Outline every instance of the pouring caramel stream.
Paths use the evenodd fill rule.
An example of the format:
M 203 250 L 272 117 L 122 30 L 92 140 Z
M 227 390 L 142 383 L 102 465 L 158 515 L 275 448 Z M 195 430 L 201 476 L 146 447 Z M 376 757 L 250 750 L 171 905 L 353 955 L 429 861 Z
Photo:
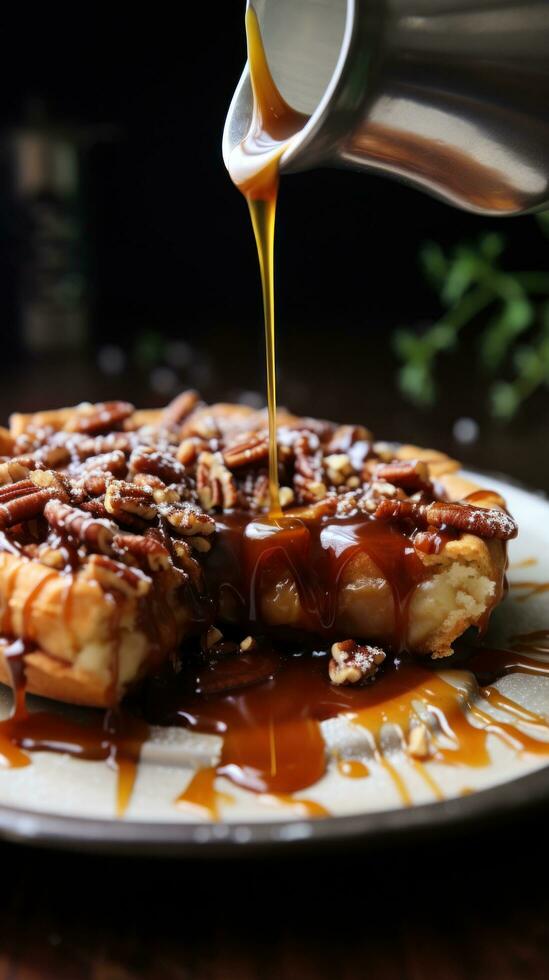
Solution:
M 256 12 L 248 6 L 245 19 L 250 76 L 253 96 L 253 111 L 250 129 L 239 145 L 232 151 L 229 162 L 229 172 L 233 181 L 245 196 L 249 207 L 257 247 L 261 279 L 264 311 L 269 435 L 269 476 L 270 510 L 275 515 L 280 513 L 278 477 L 276 375 L 274 274 L 274 233 L 279 180 L 279 160 L 292 139 L 305 125 L 307 117 L 291 108 L 278 91 L 268 66 Z

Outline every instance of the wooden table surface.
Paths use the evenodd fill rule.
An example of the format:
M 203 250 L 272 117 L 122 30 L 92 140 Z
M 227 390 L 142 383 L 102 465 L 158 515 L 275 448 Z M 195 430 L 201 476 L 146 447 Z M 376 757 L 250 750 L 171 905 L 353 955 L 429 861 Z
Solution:
M 0 896 L 0 980 L 261 980 L 477 980 L 534 980 L 549 977 L 549 858 L 547 845 L 549 805 L 507 821 L 459 834 L 410 840 L 372 850 L 355 847 L 335 850 L 210 861 L 122 859 L 50 852 L 7 844 L 0 845 L 3 886 Z M 320 360 L 316 377 L 322 401 L 296 390 L 298 412 L 310 403 L 309 412 L 362 421 L 358 399 L 368 399 L 367 422 L 381 434 L 460 451 L 449 442 L 453 418 L 465 413 L 455 391 L 432 414 L 420 417 L 398 402 L 383 368 L 378 372 L 375 392 L 359 384 L 360 361 L 347 358 L 344 392 L 325 385 L 322 373 L 332 370 L 331 359 Z M 134 379 L 98 378 L 89 364 L 71 367 L 59 363 L 5 376 L 0 397 L 4 417 L 14 407 L 28 410 L 90 397 L 131 396 Z M 507 430 L 481 420 L 481 439 L 463 451 L 470 464 L 502 472 L 549 491 L 549 458 L 544 450 L 546 413 L 536 408 Z M 242 386 L 251 369 L 243 357 Z M 464 384 L 457 371 L 456 392 Z
M 0 980 L 300 980 L 521 980 L 536 980 L 549 976 L 549 907 L 547 835 L 548 807 L 537 813 L 461 837 L 431 838 L 365 851 L 358 848 L 216 862 L 104 858 L 49 852 L 5 845 L 0 850 L 4 885 L 0 901 Z

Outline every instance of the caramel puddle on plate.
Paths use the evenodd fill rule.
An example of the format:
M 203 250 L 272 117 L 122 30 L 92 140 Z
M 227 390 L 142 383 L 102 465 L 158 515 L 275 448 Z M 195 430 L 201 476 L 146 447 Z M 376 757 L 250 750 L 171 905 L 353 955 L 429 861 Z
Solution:
M 203 817 L 216 821 L 220 820 L 220 805 L 234 803 L 234 796 L 216 789 L 215 782 L 219 772 L 214 768 L 209 767 L 195 772 L 187 787 L 174 801 L 178 809 L 193 812 L 198 816 Z M 313 818 L 329 815 L 329 811 L 320 804 L 314 801 L 294 797 L 289 794 L 275 793 L 258 794 L 258 801 L 263 804 L 281 807 L 299 816 Z
M 525 591 L 525 594 L 517 597 L 517 601 L 523 602 L 534 596 L 543 594 L 549 591 L 549 582 L 523 581 L 509 583 L 511 591 Z
M 538 564 L 538 559 L 534 557 L 530 557 L 509 564 L 509 570 L 516 570 L 530 567 L 534 566 Z
M 116 815 L 122 818 L 130 801 L 135 782 L 141 749 L 149 734 L 149 725 L 122 709 L 106 711 L 90 710 L 82 722 L 77 722 L 61 714 L 47 711 L 28 712 L 26 702 L 24 667 L 23 657 L 27 651 L 23 641 L 17 640 L 1 649 L 11 673 L 14 692 L 14 705 L 12 715 L 0 724 L 0 767 L 17 768 L 32 764 L 28 752 L 46 751 L 67 754 L 77 758 L 91 760 L 103 760 L 117 773 L 116 804 Z
M 220 816 L 219 809 L 220 804 L 229 805 L 234 802 L 234 797 L 230 794 L 218 791 L 215 787 L 215 781 L 217 777 L 217 771 L 213 766 L 197 771 L 192 777 L 185 791 L 176 798 L 175 804 L 179 809 L 193 812 L 202 817 L 206 816 L 213 820 L 218 820 Z
M 394 725 L 405 739 L 421 705 L 437 724 L 430 729 L 434 760 L 445 765 L 482 767 L 488 765 L 487 737 L 494 736 L 518 753 L 549 756 L 549 724 L 547 719 L 521 706 L 492 686 L 495 679 L 513 673 L 549 677 L 549 664 L 534 655 L 549 652 L 549 629 L 516 636 L 513 650 L 475 649 L 468 662 L 463 687 L 454 687 L 437 671 L 411 660 L 389 668 L 373 685 L 355 690 L 334 688 L 327 679 L 327 655 L 282 657 L 271 654 L 272 668 L 267 679 L 249 688 L 204 697 L 171 685 L 163 689 L 165 724 L 183 723 L 198 731 L 217 732 L 225 735 L 219 767 L 199 770 L 176 801 L 177 806 L 209 819 L 219 819 L 220 806 L 234 800 L 214 787 L 218 775 L 257 794 L 259 803 L 284 807 L 299 816 L 318 817 L 328 814 L 323 806 L 301 794 L 319 781 L 327 770 L 326 749 L 320 727 L 321 720 L 341 715 L 369 731 L 374 743 L 374 758 L 390 777 L 403 804 L 413 802 L 404 775 L 382 750 L 381 733 L 384 725 Z M 141 746 L 149 733 L 148 724 L 125 711 L 107 712 L 90 711 L 81 723 L 47 711 L 27 714 L 22 679 L 23 644 L 19 640 L 3 651 L 13 675 L 16 694 L 14 715 L 0 724 L 0 754 L 4 765 L 13 768 L 28 765 L 33 751 L 63 752 L 82 759 L 104 760 L 118 771 L 117 814 L 122 817 L 132 794 Z M 425 761 L 407 760 L 430 788 L 436 800 L 443 796 Z M 346 778 L 367 778 L 367 768 L 358 760 L 346 760 L 343 767 Z M 465 681 L 473 676 L 479 685 L 474 699 Z M 489 712 L 490 706 L 505 716 L 496 718 Z M 439 734 L 445 735 L 445 745 L 439 744 Z
M 366 764 L 359 760 L 348 758 L 350 759 L 338 759 L 337 765 L 338 771 L 344 777 L 352 779 L 360 779 L 368 777 L 370 772 Z
M 512 650 L 522 653 L 532 653 L 549 654 L 549 630 L 540 630 L 522 634 L 518 634 L 513 637 Z M 535 665 L 540 662 L 535 661 L 528 661 L 529 666 Z
M 549 724 L 545 718 L 520 706 L 491 685 L 494 678 L 517 672 L 549 676 L 549 664 L 527 657 L 518 651 L 474 650 L 459 688 L 448 681 L 441 672 L 409 660 L 388 669 L 371 687 L 334 689 L 327 679 L 327 657 L 306 655 L 283 658 L 268 680 L 249 688 L 200 699 L 195 695 L 182 693 L 174 714 L 175 700 L 169 705 L 172 724 L 178 715 L 196 731 L 216 731 L 224 735 L 222 758 L 215 772 L 265 800 L 276 797 L 282 803 L 307 803 L 301 797 L 302 792 L 319 781 L 326 771 L 326 750 L 320 727 L 321 720 L 341 715 L 371 733 L 375 760 L 389 776 L 403 804 L 413 803 L 405 775 L 391 754 L 383 751 L 381 733 L 385 725 L 395 726 L 405 740 L 412 724 L 418 721 L 418 707 L 432 719 L 430 760 L 406 759 L 437 799 L 443 799 L 443 792 L 429 770 L 429 760 L 451 766 L 483 768 L 491 763 L 486 741 L 493 735 L 517 753 L 549 756 Z M 368 771 L 359 760 L 335 760 L 340 773 L 348 778 L 367 777 Z M 198 772 L 177 801 L 195 803 L 202 783 Z M 210 798 L 203 812 L 218 814 L 215 799 Z M 504 717 L 494 717 L 489 709 L 495 709 Z M 476 684 L 471 692 L 471 679 L 476 677 Z

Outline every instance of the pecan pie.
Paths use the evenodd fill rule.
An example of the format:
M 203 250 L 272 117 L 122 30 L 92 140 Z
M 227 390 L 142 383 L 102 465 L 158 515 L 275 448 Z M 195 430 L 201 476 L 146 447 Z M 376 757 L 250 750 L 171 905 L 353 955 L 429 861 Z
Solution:
M 222 642 L 219 627 L 239 632 L 242 648 L 253 657 L 256 635 L 309 638 L 334 645 L 333 681 L 341 684 L 373 676 L 384 659 L 382 647 L 441 657 L 451 652 L 453 641 L 471 624 L 482 628 L 503 593 L 507 541 L 517 531 L 501 497 L 467 483 L 458 473 L 459 465 L 440 452 L 376 442 L 366 429 L 279 413 L 278 429 L 281 517 L 268 517 L 268 433 L 265 413 L 233 404 L 204 405 L 195 392 L 185 392 L 162 411 L 139 411 L 121 401 L 12 416 L 9 429 L 0 430 L 0 640 L 4 652 L 15 638 L 24 641 L 27 690 L 54 698 L 98 707 L 116 703 L 140 677 L 155 670 L 189 638 L 220 656 L 239 644 Z M 0 679 L 10 683 L 9 656 L 0 660 Z

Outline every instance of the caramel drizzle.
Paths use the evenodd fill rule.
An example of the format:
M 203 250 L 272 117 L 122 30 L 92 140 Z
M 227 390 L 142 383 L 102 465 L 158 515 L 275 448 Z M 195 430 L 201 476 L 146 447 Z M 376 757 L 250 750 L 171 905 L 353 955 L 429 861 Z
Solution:
M 344 517 L 325 516 L 313 520 L 307 516 L 307 508 L 296 509 L 291 513 L 275 518 L 254 518 L 240 511 L 225 515 L 218 520 L 215 553 L 206 557 L 204 568 L 210 594 L 217 597 L 229 588 L 239 604 L 239 617 L 254 629 L 262 622 L 261 597 L 269 588 L 273 576 L 281 579 L 290 574 L 299 595 L 302 619 L 296 626 L 318 635 L 332 636 L 338 605 L 341 579 L 349 562 L 361 554 L 368 556 L 385 578 L 392 593 L 394 614 L 393 647 L 397 651 L 405 646 L 410 602 L 415 588 L 426 576 L 426 568 L 416 553 L 413 543 L 400 529 L 380 522 L 361 514 Z
M 269 681 L 242 692 L 199 698 L 179 704 L 178 714 L 199 731 L 225 731 L 220 765 L 196 772 L 175 802 L 177 807 L 204 818 L 220 820 L 222 805 L 232 801 L 215 786 L 220 775 L 239 786 L 257 793 L 260 803 L 289 807 L 297 816 L 318 817 L 328 813 L 322 805 L 301 796 L 302 790 L 319 782 L 326 770 L 326 749 L 319 721 L 341 714 L 368 731 L 372 739 L 374 760 L 387 772 L 404 806 L 413 803 L 405 774 L 397 758 L 383 749 L 382 734 L 385 725 L 400 730 L 403 740 L 418 712 L 418 703 L 436 724 L 430 726 L 433 749 L 431 760 L 445 765 L 483 767 L 490 763 L 487 740 L 492 735 L 520 754 L 549 756 L 549 723 L 545 718 L 519 705 L 491 685 L 477 688 L 472 697 L 464 675 L 458 675 L 457 687 L 437 672 L 414 662 L 392 669 L 371 688 L 336 690 L 325 681 L 325 658 L 302 657 L 283 663 Z M 21 671 L 14 675 L 16 709 L 12 717 L 0 724 L 0 756 L 5 766 L 14 767 L 29 765 L 29 751 L 65 752 L 81 759 L 104 759 L 118 773 L 117 814 L 122 817 L 131 799 L 141 746 L 148 735 L 148 726 L 135 717 L 119 712 L 95 713 L 82 724 L 49 712 L 26 713 Z M 515 672 L 549 676 L 549 663 L 523 656 L 519 652 L 477 650 L 470 665 L 481 678 L 488 667 L 496 677 Z M 435 799 L 443 799 L 442 791 L 429 769 L 429 762 L 409 758 L 408 763 L 430 789 Z M 348 778 L 368 778 L 370 770 L 361 759 L 337 760 L 338 772 Z M 8 664 L 21 665 L 27 648 L 20 640 L 3 650 Z M 549 639 L 549 631 L 542 631 L 519 638 L 518 646 L 533 646 L 536 650 Z M 489 707 L 503 713 L 504 718 L 493 716 Z
M 0 722 L 0 765 L 9 768 L 17 768 L 31 764 L 28 752 L 44 751 L 67 754 L 85 760 L 104 760 L 117 773 L 116 815 L 122 818 L 130 802 L 136 777 L 141 747 L 148 737 L 149 727 L 139 719 L 123 711 L 91 712 L 82 724 L 62 715 L 47 711 L 27 712 L 25 696 L 24 656 L 28 649 L 21 640 L 2 650 L 13 679 L 15 694 L 14 711 L 7 720 Z M 14 668 L 14 660 L 17 664 L 17 674 Z
M 250 129 L 240 144 L 232 151 L 229 163 L 230 176 L 247 199 L 257 248 L 262 287 L 265 329 L 269 436 L 269 478 L 270 512 L 275 515 L 281 514 L 279 495 L 277 429 L 274 284 L 274 232 L 279 180 L 279 160 L 292 138 L 306 123 L 307 117 L 293 110 L 282 97 L 272 77 L 267 61 L 257 17 L 253 7 L 249 6 L 245 18 L 249 68 L 253 97 L 253 111 Z
M 510 583 L 510 589 L 520 591 L 525 589 L 525 594 L 517 597 L 517 602 L 523 602 L 533 597 L 534 596 L 543 594 L 549 591 L 549 582 L 523 581 Z
M 220 805 L 234 803 L 234 797 L 217 789 L 215 783 L 220 771 L 212 766 L 197 771 L 191 778 L 186 788 L 174 801 L 176 807 L 181 810 L 203 818 L 207 818 L 218 822 L 221 818 Z M 285 811 L 289 810 L 297 816 L 312 818 L 328 816 L 330 811 L 315 801 L 295 797 L 290 794 L 278 793 L 262 793 L 257 795 L 259 803 L 271 806 L 283 807 Z
M 530 567 L 534 566 L 538 564 L 538 559 L 534 557 L 530 557 L 518 561 L 510 563 L 509 568 L 512 570 L 516 570 Z
M 339 758 L 337 764 L 338 772 L 344 777 L 352 779 L 360 779 L 365 778 L 370 775 L 370 771 L 365 763 L 360 760 L 354 759 L 343 759 Z
M 488 737 L 492 735 L 520 754 L 549 756 L 549 721 L 518 704 L 492 686 L 470 688 L 470 674 L 457 675 L 457 687 L 439 673 L 413 662 L 387 673 L 369 689 L 336 691 L 322 680 L 309 661 L 308 665 L 283 666 L 274 680 L 246 691 L 211 698 L 194 714 L 196 702 L 185 706 L 186 719 L 192 718 L 195 730 L 213 730 L 214 721 L 225 734 L 220 766 L 208 771 L 208 801 L 201 797 L 202 815 L 218 820 L 220 815 L 214 780 L 220 775 L 264 798 L 288 797 L 319 781 L 326 769 L 326 752 L 319 721 L 342 713 L 371 734 L 374 761 L 387 772 L 404 806 L 413 802 L 405 773 L 393 754 L 384 750 L 381 734 L 386 725 L 399 730 L 402 740 L 418 716 L 418 704 L 431 719 L 430 732 L 433 752 L 428 760 L 406 759 L 437 800 L 445 795 L 430 770 L 430 762 L 461 767 L 481 768 L 489 765 Z M 512 651 L 483 651 L 473 655 L 473 664 L 480 673 L 487 662 L 497 676 L 516 671 L 549 675 L 549 664 L 520 657 Z M 339 773 L 349 778 L 368 778 L 370 770 L 360 759 L 336 760 Z M 198 772 L 178 799 L 178 805 L 197 804 L 196 794 L 203 789 L 205 777 Z M 293 691 L 297 691 L 292 711 L 286 710 Z M 482 703 L 505 716 L 496 718 Z M 271 706 L 268 716 L 261 714 L 269 701 Z M 300 692 L 303 682 L 309 686 Z
M 512 650 L 523 653 L 536 653 L 549 654 L 549 630 L 541 630 L 523 634 L 519 634 L 513 637 L 513 641 Z

